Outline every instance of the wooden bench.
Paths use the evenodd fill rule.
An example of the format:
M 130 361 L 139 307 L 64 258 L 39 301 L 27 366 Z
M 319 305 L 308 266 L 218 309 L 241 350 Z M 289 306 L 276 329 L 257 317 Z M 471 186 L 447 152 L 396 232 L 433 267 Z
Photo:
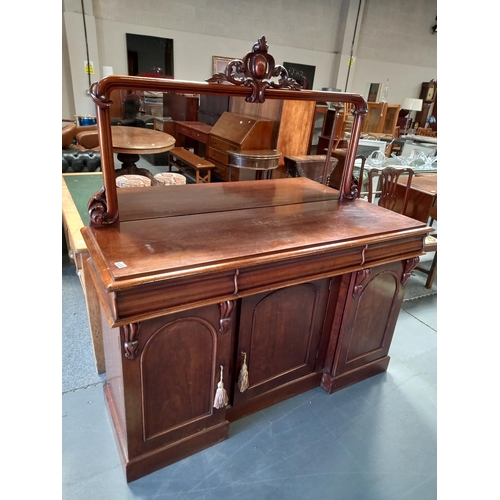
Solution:
M 215 166 L 214 164 L 181 147 L 175 147 L 168 151 L 169 157 L 168 162 L 169 170 L 170 172 L 173 164 L 181 171 L 188 169 L 194 169 L 196 176 L 196 183 L 210 183 L 211 177 L 211 171 Z

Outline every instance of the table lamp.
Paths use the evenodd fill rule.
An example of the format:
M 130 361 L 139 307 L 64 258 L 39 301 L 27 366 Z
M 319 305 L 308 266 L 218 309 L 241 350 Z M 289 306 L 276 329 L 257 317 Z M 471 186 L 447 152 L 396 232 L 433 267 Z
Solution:
M 405 110 L 409 110 L 409 112 L 406 118 L 406 122 L 405 133 L 406 135 L 408 131 L 408 125 L 410 120 L 410 116 L 412 111 L 421 111 L 422 109 L 423 101 L 422 99 L 412 98 L 405 98 L 401 106 L 401 109 Z

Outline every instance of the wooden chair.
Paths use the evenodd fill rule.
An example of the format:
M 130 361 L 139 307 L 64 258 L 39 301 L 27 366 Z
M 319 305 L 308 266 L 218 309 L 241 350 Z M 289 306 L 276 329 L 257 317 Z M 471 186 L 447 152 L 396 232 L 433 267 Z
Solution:
M 350 133 L 352 129 L 353 117 L 352 113 L 355 105 L 345 102 L 343 112 L 339 113 L 335 122 L 334 135 L 334 142 L 332 150 L 334 150 L 338 148 L 341 141 L 345 140 L 346 133 Z
M 404 186 L 404 197 L 400 213 L 404 215 L 406 212 L 413 174 L 413 169 L 408 167 L 397 168 L 393 166 L 388 166 L 381 168 L 371 168 L 368 172 L 368 186 L 367 201 L 373 203 L 377 202 L 379 206 L 386 208 L 393 211 L 397 201 L 397 196 L 400 196 L 401 186 Z M 406 186 L 404 181 L 402 177 L 406 179 Z
M 368 172 L 368 186 L 367 201 L 373 203 L 377 202 L 378 205 L 393 211 L 396 204 L 397 196 L 401 196 L 401 187 L 404 186 L 404 181 L 400 178 L 407 175 L 406 184 L 404 188 L 404 197 L 400 212 L 404 216 L 406 213 L 413 174 L 413 169 L 406 167 L 397 168 L 392 166 L 388 166 L 383 168 L 371 168 Z M 428 289 L 432 288 L 433 282 L 435 278 L 437 270 L 437 234 L 433 234 L 426 237 L 423 250 L 426 253 L 435 252 L 429 271 L 419 265 L 414 269 L 427 275 L 425 286 Z M 437 210 L 430 216 L 437 221 Z M 363 172 L 360 172 L 360 179 L 362 179 Z M 364 162 L 362 168 L 364 171 Z M 365 194 L 361 193 L 358 196 Z
M 437 272 L 437 233 L 433 234 L 429 235 L 426 238 L 424 246 L 424 250 L 426 253 L 435 252 L 430 268 L 428 270 L 419 265 L 414 269 L 428 276 L 425 285 L 426 289 L 431 289 Z M 437 207 L 430 214 L 431 224 L 433 220 L 437 220 Z

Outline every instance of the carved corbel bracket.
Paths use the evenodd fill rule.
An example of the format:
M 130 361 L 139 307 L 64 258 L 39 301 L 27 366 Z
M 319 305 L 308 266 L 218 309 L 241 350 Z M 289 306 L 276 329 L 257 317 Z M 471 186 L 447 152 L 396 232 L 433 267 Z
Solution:
M 112 224 L 117 221 L 117 214 L 110 216 L 107 205 L 106 192 L 104 186 L 102 189 L 93 195 L 90 199 L 88 203 L 88 211 L 90 219 L 90 223 L 93 225 L 100 226 Z
M 223 334 L 228 331 L 232 321 L 230 316 L 235 305 L 235 300 L 229 300 L 219 304 L 220 309 L 219 332 Z
M 222 333 L 226 333 L 229 329 L 231 322 L 230 316 L 235 305 L 237 301 L 233 300 L 227 300 L 229 301 L 219 303 L 220 310 L 220 314 L 219 325 L 220 323 L 219 332 Z M 237 295 L 238 291 L 238 285 L 237 281 L 239 273 L 239 269 L 236 269 L 233 280 L 234 282 L 234 295 Z
M 415 258 L 405 260 L 404 263 L 404 268 L 401 280 L 402 285 L 406 285 L 410 277 L 413 270 L 418 264 L 421 258 L 417 257 L 413 257 Z
M 247 53 L 242 60 L 236 59 L 229 62 L 224 73 L 216 73 L 211 78 L 205 81 L 212 83 L 219 83 L 228 82 L 235 85 L 242 85 L 252 87 L 252 94 L 245 99 L 248 102 L 252 102 L 263 103 L 265 100 L 264 93 L 267 88 L 301 90 L 301 86 L 293 79 L 288 77 L 288 73 L 285 67 L 280 65 L 275 65 L 275 60 L 268 52 L 268 47 L 265 36 L 262 36 L 253 47 L 251 52 Z M 270 80 L 271 77 L 280 77 L 277 83 Z
M 359 297 L 368 281 L 368 279 L 372 273 L 372 269 L 362 269 L 364 270 L 357 271 L 355 281 L 353 292 L 353 298 L 356 299 Z
M 138 353 L 138 341 L 139 323 L 133 323 L 126 325 L 120 327 L 121 334 L 123 335 L 124 341 L 125 358 L 130 360 L 134 360 Z

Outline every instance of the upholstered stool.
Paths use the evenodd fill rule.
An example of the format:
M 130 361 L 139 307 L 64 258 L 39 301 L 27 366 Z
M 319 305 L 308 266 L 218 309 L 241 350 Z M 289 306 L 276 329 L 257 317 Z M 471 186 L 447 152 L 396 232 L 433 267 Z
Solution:
M 116 186 L 120 188 L 137 187 L 147 187 L 151 186 L 151 180 L 147 177 L 139 175 L 128 174 L 126 175 L 121 175 L 116 177 Z
M 154 176 L 159 185 L 177 185 L 186 184 L 186 178 L 181 174 L 170 172 L 165 172 L 163 173 L 159 173 Z

